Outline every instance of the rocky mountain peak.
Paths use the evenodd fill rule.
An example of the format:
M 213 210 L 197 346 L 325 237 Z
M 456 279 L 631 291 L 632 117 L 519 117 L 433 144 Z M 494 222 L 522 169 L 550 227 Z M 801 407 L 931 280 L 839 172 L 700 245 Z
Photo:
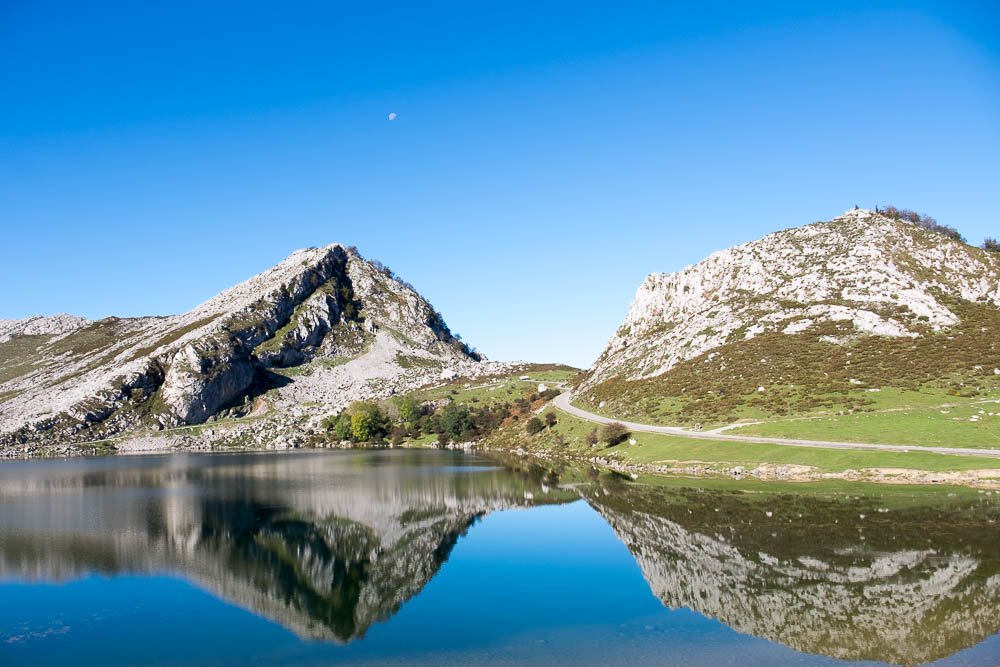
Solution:
M 415 289 L 378 262 L 366 260 L 353 248 L 337 244 L 296 251 L 277 265 L 221 293 L 184 314 L 175 316 L 89 320 L 65 315 L 0 322 L 0 442 L 25 443 L 40 439 L 92 440 L 144 426 L 164 427 L 201 423 L 228 409 L 248 410 L 256 396 L 269 392 L 272 401 L 321 403 L 336 407 L 353 400 L 380 396 L 436 378 L 446 366 L 474 372 L 480 357 L 450 332 L 442 317 Z
M 719 251 L 699 262 L 671 274 L 655 273 L 648 276 L 638 290 L 620 329 L 613 335 L 584 384 L 584 390 L 614 376 L 632 380 L 661 376 L 679 363 L 705 355 L 726 344 L 751 340 L 762 334 L 777 332 L 792 335 L 836 322 L 840 331 L 827 339 L 830 344 L 843 343 L 855 336 L 913 337 L 955 326 L 960 318 L 952 306 L 953 301 L 1000 304 L 1000 257 L 876 210 L 853 209 L 832 220 L 776 232 L 754 241 Z
M 62 313 L 50 316 L 33 316 L 16 320 L 0 320 L 0 342 L 4 342 L 16 336 L 60 335 L 70 333 L 87 325 L 90 321 L 85 318 Z

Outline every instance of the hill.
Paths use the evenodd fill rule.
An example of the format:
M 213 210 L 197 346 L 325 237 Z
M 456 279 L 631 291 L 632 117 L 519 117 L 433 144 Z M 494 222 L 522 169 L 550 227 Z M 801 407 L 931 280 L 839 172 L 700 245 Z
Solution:
M 442 317 L 417 291 L 379 263 L 363 259 L 354 248 L 334 245 L 297 251 L 276 266 L 225 291 L 183 315 L 158 317 L 87 319 L 65 315 L 0 322 L 0 450 L 8 454 L 30 453 L 40 444 L 96 442 L 119 434 L 155 431 L 268 411 L 293 415 L 304 403 L 335 409 L 355 400 L 380 397 L 413 389 L 445 374 L 477 375 L 492 366 L 450 332 Z
M 831 220 L 786 230 L 719 252 L 674 274 L 650 274 L 640 287 L 624 321 L 578 386 L 577 401 L 610 415 L 661 424 L 722 424 L 742 419 L 760 419 L 813 413 L 840 414 L 878 407 L 879 394 L 886 390 L 931 392 L 942 397 L 993 396 L 1000 384 L 1000 254 L 965 244 L 950 228 L 921 225 L 892 214 L 856 209 Z

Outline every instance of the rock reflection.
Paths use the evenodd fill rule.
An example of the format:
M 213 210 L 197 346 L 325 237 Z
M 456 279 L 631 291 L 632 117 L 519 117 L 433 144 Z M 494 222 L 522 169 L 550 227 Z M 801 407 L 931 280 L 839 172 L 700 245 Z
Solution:
M 1000 503 L 972 492 L 869 490 L 869 495 L 780 489 L 749 491 L 691 481 L 640 483 L 615 475 L 568 467 L 557 474 L 515 461 L 510 469 L 460 453 L 434 451 L 356 452 L 132 458 L 55 462 L 26 462 L 0 466 L 0 577 L 34 581 L 66 580 L 92 573 L 178 574 L 227 600 L 279 623 L 303 637 L 343 643 L 364 636 L 373 623 L 389 618 L 436 575 L 458 541 L 478 519 L 495 510 L 584 499 L 604 517 L 637 561 L 652 591 L 667 607 L 692 609 L 737 630 L 816 655 L 913 665 L 952 655 L 1000 632 Z
M 606 519 L 636 559 L 652 591 L 669 608 L 687 608 L 716 619 L 738 631 L 777 642 L 807 653 L 852 660 L 874 660 L 903 665 L 920 664 L 949 656 L 1000 632 L 1000 538 L 996 529 L 997 505 L 982 495 L 964 493 L 962 501 L 939 491 L 929 496 L 889 490 L 882 496 L 829 495 L 780 492 L 751 493 L 679 487 L 666 489 L 627 483 L 608 475 L 587 493 L 588 500 Z
M 355 452 L 336 455 L 229 456 L 117 460 L 90 471 L 98 462 L 72 462 L 62 465 L 25 464 L 17 475 L 8 468 L 0 479 L 0 577 L 36 580 L 67 579 L 90 573 L 178 573 L 229 601 L 276 621 L 303 637 L 344 642 L 363 636 L 371 625 L 392 615 L 436 574 L 457 541 L 479 517 L 494 510 L 577 498 L 574 494 L 553 490 L 545 494 L 531 475 L 515 474 L 501 468 L 470 468 L 467 457 L 431 452 Z M 440 466 L 451 459 L 455 468 Z

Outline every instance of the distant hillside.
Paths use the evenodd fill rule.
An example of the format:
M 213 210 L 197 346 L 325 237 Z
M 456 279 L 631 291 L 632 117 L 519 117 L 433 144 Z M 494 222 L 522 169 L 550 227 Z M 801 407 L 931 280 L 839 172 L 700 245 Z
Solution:
M 85 442 L 138 430 L 155 430 L 205 422 L 224 415 L 240 416 L 260 408 L 254 401 L 266 391 L 285 409 L 311 402 L 337 408 L 353 400 L 384 396 L 425 384 L 447 370 L 473 375 L 479 372 L 480 356 L 451 334 L 441 315 L 411 287 L 376 262 L 364 260 L 354 248 L 332 245 L 298 251 L 276 266 L 224 292 L 187 313 L 177 316 L 89 320 L 65 315 L 0 322 L 0 449 L 14 452 L 30 443 Z
M 674 274 L 650 274 L 639 289 L 623 323 L 581 383 L 577 393 L 587 405 L 603 404 L 606 412 L 667 423 L 721 422 L 748 415 L 782 415 L 819 407 L 841 410 L 865 406 L 867 391 L 888 387 L 918 387 L 930 382 L 960 395 L 972 395 L 995 382 L 1000 370 L 1000 254 L 967 245 L 953 229 L 921 220 L 915 223 L 890 210 L 889 215 L 856 208 L 833 220 L 782 231 L 717 253 Z

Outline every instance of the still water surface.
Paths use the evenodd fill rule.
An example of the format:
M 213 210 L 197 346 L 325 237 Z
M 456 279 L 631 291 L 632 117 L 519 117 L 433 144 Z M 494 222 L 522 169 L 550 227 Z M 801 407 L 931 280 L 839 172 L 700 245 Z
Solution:
M 662 481 L 649 484 L 572 467 L 556 471 L 521 465 L 519 469 L 460 452 L 398 450 L 136 457 L 0 463 L 0 665 L 102 664 L 548 664 L 805 665 L 887 664 L 996 665 L 1000 662 L 1000 504 L 997 497 L 969 491 L 818 489 Z

